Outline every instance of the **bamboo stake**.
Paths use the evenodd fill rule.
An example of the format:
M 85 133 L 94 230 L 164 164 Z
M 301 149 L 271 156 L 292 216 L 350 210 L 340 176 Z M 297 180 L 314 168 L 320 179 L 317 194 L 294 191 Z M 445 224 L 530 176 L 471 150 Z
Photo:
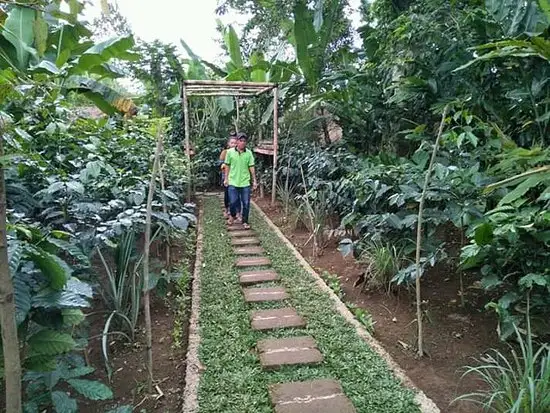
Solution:
M 422 223 L 424 204 L 428 186 L 436 155 L 438 151 L 440 141 L 444 126 L 446 114 L 448 110 L 448 105 L 444 109 L 439 127 L 439 129 L 426 175 L 419 205 L 417 228 L 416 251 L 416 281 L 415 279 L 416 295 L 417 323 L 418 329 L 418 353 L 419 357 L 423 357 L 423 330 L 422 317 L 421 294 L 421 287 L 420 276 L 421 278 L 420 260 L 422 236 Z
M 143 298 L 146 333 L 147 366 L 148 372 L 148 392 L 151 393 L 153 388 L 153 364 L 152 341 L 152 329 L 150 307 L 149 272 L 150 241 L 151 237 L 152 205 L 155 190 L 156 176 L 160 165 L 160 154 L 162 150 L 162 144 L 163 132 L 159 124 L 157 134 L 157 142 L 147 200 L 146 215 L 145 238 L 143 260 L 143 272 L 144 294 Z
M 10 274 L 8 255 L 6 231 L 6 198 L 4 174 L 4 168 L 0 161 L 0 320 L 4 362 L 5 398 L 5 402 L 6 412 L 20 413 L 22 411 L 21 390 L 21 371 L 18 336 L 15 315 L 14 287 Z M 0 118 L 0 157 L 4 157 L 3 142 L 4 123 Z
M 272 195 L 271 204 L 274 205 L 276 200 L 276 187 L 277 171 L 278 149 L 278 89 L 276 86 L 273 90 L 273 146 L 273 160 L 272 183 Z
M 164 197 L 165 185 L 163 169 L 159 164 L 159 174 L 161 189 L 163 193 L 162 199 L 163 209 L 164 214 L 168 214 L 168 209 L 165 196 Z M 166 268 L 169 273 L 171 270 L 171 241 L 169 232 L 167 232 L 166 241 Z M 163 151 L 163 147 L 161 150 Z
M 189 113 L 187 92 L 186 90 L 185 81 L 182 85 L 182 102 L 184 115 L 185 135 L 186 154 L 188 163 L 187 168 L 188 179 L 187 192 L 187 201 L 190 202 L 191 200 L 192 176 L 191 163 L 190 140 Z

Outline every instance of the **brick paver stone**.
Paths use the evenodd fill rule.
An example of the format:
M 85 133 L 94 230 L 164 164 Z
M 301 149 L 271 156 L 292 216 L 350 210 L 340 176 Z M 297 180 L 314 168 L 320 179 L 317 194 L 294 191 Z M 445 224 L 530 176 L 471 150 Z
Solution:
M 244 288 L 243 291 L 245 298 L 245 302 L 257 302 L 276 301 L 280 301 L 290 298 L 284 287 L 267 287 L 265 288 Z
M 235 246 L 254 245 L 259 245 L 260 243 L 259 239 L 246 237 L 247 238 L 236 238 L 231 240 L 231 245 Z
M 275 413 L 356 413 L 356 410 L 351 402 L 345 395 L 340 384 L 336 381 L 332 380 L 323 379 L 301 382 L 295 382 L 276 384 L 270 386 L 269 390 L 271 402 L 275 407 Z
M 260 283 L 262 282 L 277 281 L 281 278 L 279 276 L 274 270 L 268 269 L 270 270 L 257 270 L 241 272 L 240 275 L 240 283 L 243 285 L 250 285 Z
M 249 267 L 262 266 L 271 265 L 271 262 L 269 258 L 263 257 L 241 257 L 236 260 L 236 266 L 239 268 L 245 267 Z
M 259 255 L 265 253 L 265 251 L 262 247 L 258 246 L 248 246 L 243 247 L 238 247 L 234 249 L 234 253 L 237 255 Z
M 266 330 L 282 328 L 299 327 L 305 327 L 307 322 L 300 316 L 299 316 L 294 308 L 281 308 L 283 309 L 265 310 L 261 310 L 252 312 L 251 317 L 252 330 Z
M 262 340 L 257 343 L 257 347 L 260 359 L 260 363 L 265 370 L 274 370 L 286 365 L 309 364 L 317 364 L 323 361 L 323 356 L 317 348 L 315 340 L 312 337 L 305 336 L 280 339 L 270 339 Z
M 250 230 L 238 230 L 230 231 L 229 234 L 232 238 L 243 237 L 253 237 L 255 236 L 255 232 L 254 231 L 249 229 Z

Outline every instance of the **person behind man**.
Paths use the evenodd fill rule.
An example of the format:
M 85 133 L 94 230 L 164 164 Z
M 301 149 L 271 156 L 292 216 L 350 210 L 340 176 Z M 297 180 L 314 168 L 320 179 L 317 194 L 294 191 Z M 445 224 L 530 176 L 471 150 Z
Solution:
M 230 216 L 227 222 L 231 225 L 235 221 L 237 213 L 237 208 L 242 204 L 242 222 L 245 229 L 251 228 L 248 222 L 250 208 L 251 188 L 251 180 L 253 189 L 256 189 L 257 183 L 254 166 L 255 164 L 254 157 L 251 150 L 246 148 L 247 139 L 247 135 L 243 133 L 237 133 L 237 144 L 235 148 L 228 150 L 225 159 L 226 168 L 224 185 L 228 188 L 230 203 Z
M 226 173 L 226 169 L 225 160 L 227 152 L 230 149 L 235 148 L 237 141 L 237 132 L 232 131 L 228 140 L 225 147 L 221 153 L 219 158 L 221 167 L 221 178 L 222 186 L 224 186 L 224 216 L 225 218 L 229 217 L 230 213 L 230 207 L 229 194 L 228 187 L 224 185 Z M 241 209 L 239 204 L 237 210 L 237 214 L 240 215 Z

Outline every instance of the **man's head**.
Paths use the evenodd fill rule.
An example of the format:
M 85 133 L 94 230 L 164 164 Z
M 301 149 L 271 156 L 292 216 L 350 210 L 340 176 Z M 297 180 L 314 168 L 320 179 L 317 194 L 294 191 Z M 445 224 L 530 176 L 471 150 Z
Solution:
M 227 147 L 231 149 L 231 148 L 235 148 L 237 144 L 237 139 L 236 134 L 231 134 L 227 142 Z
M 248 138 L 246 134 L 241 132 L 237 134 L 237 148 L 241 151 L 245 149 Z

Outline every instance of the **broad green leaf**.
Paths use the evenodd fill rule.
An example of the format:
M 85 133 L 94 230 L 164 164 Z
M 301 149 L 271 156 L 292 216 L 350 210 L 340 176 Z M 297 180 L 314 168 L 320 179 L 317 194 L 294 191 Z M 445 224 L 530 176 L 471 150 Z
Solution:
M 36 333 L 28 339 L 29 353 L 31 355 L 36 355 L 53 356 L 62 354 L 73 350 L 76 344 L 71 335 L 57 331 L 48 329 L 44 329 Z
M 62 310 L 63 321 L 65 325 L 70 326 L 75 326 L 81 323 L 86 317 L 82 311 L 83 310 L 77 309 L 67 308 Z
M 122 36 L 110 39 L 93 46 L 84 52 L 80 57 L 77 64 L 72 71 L 75 73 L 80 73 L 88 71 L 95 66 L 98 66 L 103 64 L 114 58 L 119 59 L 129 59 L 136 56 L 128 52 L 134 45 L 134 40 L 132 36 Z
M 536 0 L 486 0 L 487 11 L 500 23 L 504 30 L 507 37 L 515 37 L 522 34 L 527 34 L 531 36 L 536 34 L 540 34 L 548 26 L 548 22 L 543 14 L 541 13 Z
M 171 220 L 173 226 L 178 229 L 186 231 L 190 222 L 185 217 L 179 216 L 174 216 Z
M 519 286 L 526 288 L 531 288 L 536 285 L 543 287 L 548 285 L 549 280 L 549 276 L 541 274 L 531 273 L 520 278 L 518 282 Z
M 267 72 L 269 69 L 269 64 L 265 61 L 263 53 L 257 51 L 252 54 L 250 58 L 251 72 L 251 80 L 255 82 L 267 82 Z
M 72 271 L 70 267 L 60 258 L 41 249 L 35 248 L 27 248 L 26 254 L 35 264 L 40 269 L 42 273 L 50 282 L 50 286 L 55 290 L 62 290 L 71 276 Z
M 229 53 L 231 61 L 236 68 L 243 68 L 243 62 L 241 53 L 240 42 L 238 37 L 233 27 L 230 25 L 225 28 L 224 38 L 225 44 Z
M 478 245 L 486 245 L 491 243 L 493 239 L 493 229 L 491 224 L 487 223 L 483 223 L 476 228 L 475 233 L 474 239 Z
M 84 194 L 85 189 L 83 185 L 80 182 L 76 181 L 68 181 L 66 184 L 68 189 L 73 192 L 75 192 L 81 195 Z
M 68 241 L 61 239 L 52 237 L 48 237 L 47 240 L 48 242 L 58 248 L 62 251 L 71 255 L 72 257 L 77 259 L 82 264 L 87 266 L 91 265 L 88 256 L 84 254 L 80 248 L 76 245 Z
M 67 381 L 74 389 L 87 398 L 91 400 L 107 400 L 112 398 L 113 394 L 111 390 L 105 385 L 97 381 L 88 380 L 80 379 L 71 379 Z
M 46 60 L 43 60 L 31 68 L 31 71 L 35 73 L 46 73 L 56 75 L 62 74 L 60 70 L 55 64 L 51 62 Z
M 52 404 L 54 408 L 56 413 L 77 413 L 78 409 L 76 400 L 70 397 L 66 392 L 58 391 L 54 391 L 51 395 Z
M 31 308 L 31 290 L 28 284 L 23 280 L 21 276 L 17 276 L 13 278 L 14 294 L 16 310 L 16 321 L 18 325 L 22 323 L 26 318 Z
M 55 356 L 43 355 L 30 355 L 25 358 L 23 362 L 23 367 L 27 370 L 41 372 L 48 372 L 53 371 L 57 368 Z
M 34 33 L 33 29 L 35 17 L 35 10 L 25 7 L 16 6 L 12 8 L 4 25 L 3 36 L 16 48 L 17 64 L 20 70 L 26 70 L 30 57 L 33 52 L 32 46 L 34 42 Z
M 111 115 L 117 112 L 125 113 L 135 106 L 132 100 L 124 97 L 113 89 L 93 79 L 81 76 L 70 76 L 64 84 L 65 89 L 75 91 L 82 94 L 87 97 L 95 103 L 97 107 L 107 114 Z
M 48 29 L 48 25 L 44 19 L 41 12 L 37 12 L 37 15 L 34 24 L 33 28 L 34 32 L 34 44 L 37 51 L 39 57 L 43 56 L 45 52 L 47 47 Z
M 315 69 L 314 57 L 310 52 L 316 44 L 316 36 L 313 24 L 313 20 L 311 13 L 308 9 L 306 0 L 297 0 L 294 7 L 294 36 L 296 44 L 296 52 L 298 63 L 307 82 L 311 86 L 315 86 L 318 80 Z
M 548 180 L 549 178 L 543 174 L 535 175 L 528 178 L 518 185 L 515 189 L 511 191 L 505 196 L 501 200 L 498 205 L 499 206 L 505 205 L 513 202 L 527 193 L 531 189 L 535 187 L 541 183 Z

